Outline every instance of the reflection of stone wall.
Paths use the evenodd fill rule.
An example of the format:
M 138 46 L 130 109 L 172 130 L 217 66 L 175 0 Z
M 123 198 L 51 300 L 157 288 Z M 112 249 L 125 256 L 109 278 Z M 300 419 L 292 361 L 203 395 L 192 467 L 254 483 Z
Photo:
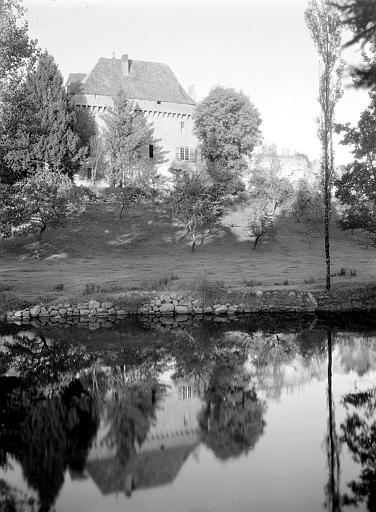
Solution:
M 111 302 L 101 302 L 96 300 L 75 304 L 66 302 L 57 304 L 43 305 L 37 305 L 18 311 L 12 311 L 7 313 L 6 317 L 8 321 L 25 323 L 37 320 L 43 324 L 49 320 L 53 322 L 59 322 L 66 319 L 71 320 L 78 320 L 83 323 L 95 319 L 97 323 L 105 323 L 108 319 L 125 318 L 129 315 L 134 314 L 143 317 L 176 317 L 182 315 L 202 317 L 206 315 L 217 317 L 232 317 L 246 313 L 269 312 L 314 312 L 317 306 L 316 301 L 311 292 L 299 291 L 260 291 L 238 298 L 227 297 L 233 302 L 218 301 L 214 303 L 203 298 L 187 297 L 174 293 L 167 295 L 154 294 L 147 297 L 141 295 L 137 298 L 140 305 L 123 305 L 119 306 Z

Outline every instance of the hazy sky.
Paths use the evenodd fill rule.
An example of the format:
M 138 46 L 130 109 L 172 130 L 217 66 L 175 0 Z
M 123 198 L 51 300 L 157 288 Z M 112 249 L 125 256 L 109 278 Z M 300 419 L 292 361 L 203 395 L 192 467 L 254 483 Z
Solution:
M 114 52 L 117 58 L 126 53 L 132 59 L 162 62 L 169 65 L 185 89 L 195 83 L 198 100 L 202 99 L 212 87 L 218 84 L 243 90 L 259 110 L 263 120 L 262 129 L 265 142 L 307 153 L 312 159 L 319 156 L 316 120 L 319 113 L 317 100 L 318 92 L 318 61 L 310 36 L 304 22 L 306 0 L 33 0 L 24 0 L 31 35 L 39 40 L 39 46 L 53 54 L 65 78 L 72 72 L 89 72 L 100 56 L 111 57 Z M 337 122 L 355 121 L 368 101 L 367 94 L 347 88 L 338 108 Z M 347 151 L 339 146 L 336 150 L 338 163 L 346 163 Z M 360 60 L 360 55 L 352 50 L 346 54 L 353 61 Z

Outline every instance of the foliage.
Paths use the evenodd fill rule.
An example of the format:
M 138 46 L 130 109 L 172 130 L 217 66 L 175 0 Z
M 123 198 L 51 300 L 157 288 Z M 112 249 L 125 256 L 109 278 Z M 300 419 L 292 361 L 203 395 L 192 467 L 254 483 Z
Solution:
M 41 237 L 47 226 L 55 227 L 66 224 L 67 220 L 82 211 L 87 196 L 85 191 L 75 186 L 68 176 L 58 171 L 51 171 L 47 169 L 40 169 L 28 178 L 7 189 L 13 192 L 5 204 L 0 204 L 0 213 L 2 220 L 1 228 L 3 236 L 8 236 L 14 233 L 22 234 L 35 230 L 37 226 Z
M 104 117 L 107 127 L 104 134 L 106 150 L 109 164 L 108 175 L 111 184 L 134 184 L 143 181 L 153 182 L 156 176 L 156 167 L 163 162 L 163 156 L 153 136 L 153 128 L 146 121 L 143 115 L 136 111 L 133 103 L 127 99 L 124 91 L 120 89 L 114 98 L 114 106 Z M 150 146 L 153 146 L 153 157 L 149 154 Z
M 345 173 L 336 183 L 337 190 L 336 197 L 348 207 L 339 222 L 344 229 L 355 229 L 360 228 L 372 233 L 376 234 L 376 100 L 373 101 L 361 115 L 356 128 L 348 125 L 338 125 L 338 131 L 343 132 L 344 136 L 341 144 L 353 146 L 354 161 L 348 165 Z
M 348 485 L 351 494 L 345 494 L 342 502 L 346 505 L 353 505 L 357 507 L 367 498 L 368 510 L 374 510 L 376 502 L 376 425 L 375 421 L 376 403 L 376 391 L 374 388 L 366 391 L 351 393 L 345 395 L 343 402 L 348 413 L 344 421 L 341 425 L 341 442 L 346 444 L 355 461 L 361 465 L 361 474 L 357 480 L 352 480 Z
M 302 226 L 303 234 L 307 237 L 310 249 L 311 247 L 313 235 L 321 231 L 323 225 L 324 215 L 324 207 L 322 197 L 317 186 L 313 186 L 304 180 L 300 180 L 291 206 L 292 212 L 296 220 Z
M 305 15 L 305 19 L 320 60 L 319 95 L 319 102 L 321 110 L 318 133 L 322 148 L 321 170 L 323 187 L 324 211 L 324 228 L 326 271 L 326 288 L 330 290 L 330 239 L 329 226 L 331 207 L 331 194 L 334 165 L 333 138 L 335 106 L 343 94 L 341 83 L 344 65 L 341 59 L 341 22 L 337 9 L 330 5 L 329 0 L 309 0 Z
M 126 382 L 122 379 L 118 380 L 111 385 L 111 392 L 104 405 L 106 418 L 109 428 L 103 442 L 110 447 L 115 447 L 118 460 L 122 465 L 126 465 L 131 458 L 136 455 L 135 443 L 142 444 L 145 440 L 153 420 L 155 420 L 155 414 L 157 407 L 157 397 L 160 386 L 157 379 L 151 375 L 146 377 L 137 378 L 132 382 Z M 113 374 L 117 369 L 112 369 Z
M 217 86 L 211 90 L 209 94 L 197 107 L 195 114 L 195 126 L 197 135 L 201 143 L 202 154 L 206 161 L 210 176 L 217 182 L 222 181 L 223 175 L 230 183 L 232 178 L 238 182 L 238 177 L 245 164 L 244 157 L 250 155 L 256 145 L 260 142 L 261 136 L 260 129 L 261 119 L 257 110 L 246 95 L 233 89 Z
M 0 377 L 0 465 L 4 464 L 8 454 L 20 463 L 27 485 L 38 492 L 40 511 L 47 512 L 51 509 L 63 484 L 66 470 L 82 474 L 89 449 L 99 425 L 99 420 L 92 400 L 88 393 L 76 379 L 58 393 L 44 397 L 38 397 L 34 388 L 27 388 L 22 380 L 17 378 Z
M 98 131 L 95 118 L 92 112 L 89 111 L 89 109 L 76 109 L 75 111 L 74 128 L 80 139 L 82 146 L 89 148 L 91 140 L 98 135 Z
M 3 129 L 3 144 L 5 169 L 2 170 L 2 181 L 13 183 L 35 172 L 46 164 L 53 170 L 65 173 L 72 177 L 77 170 L 86 151 L 80 143 L 79 136 L 74 132 L 75 122 L 75 114 L 63 86 L 63 78 L 52 56 L 45 52 L 39 57 L 36 67 L 29 70 L 26 78 L 17 88 L 4 106 Z
M 286 204 L 291 198 L 293 194 L 293 189 L 291 184 L 287 178 L 280 177 L 281 164 L 277 156 L 273 154 L 271 162 L 270 168 L 264 169 L 257 165 L 251 170 L 249 182 L 249 195 L 252 200 L 257 200 L 262 201 L 269 210 L 271 214 L 275 214 L 277 208 Z
M 127 213 L 132 204 L 137 204 L 143 199 L 151 199 L 156 196 L 156 190 L 147 183 L 142 186 L 142 181 L 140 184 L 136 184 L 132 183 L 126 184 L 120 189 L 119 194 L 122 207 L 120 213 L 120 218 L 125 210 Z
M 265 424 L 263 417 L 265 410 L 265 404 L 259 400 L 255 391 L 250 385 L 250 376 L 245 369 L 243 356 L 236 352 L 232 354 L 224 354 L 218 358 L 212 371 L 205 395 L 205 407 L 201 413 L 199 419 L 203 441 L 208 447 L 212 449 L 216 456 L 222 460 L 226 460 L 231 457 L 237 457 L 253 448 L 263 433 Z
M 363 46 L 369 44 L 374 45 L 376 32 L 376 4 L 374 0 L 338 0 L 332 2 L 335 7 L 337 7 L 342 16 L 343 22 L 354 34 L 352 38 L 346 44 L 347 47 L 360 42 Z M 365 57 L 364 61 L 364 66 L 355 68 L 355 86 L 368 87 L 375 91 L 376 85 L 376 60 Z
M 257 245 L 260 240 L 270 240 L 275 235 L 275 228 L 272 215 L 263 201 L 255 201 L 252 205 L 252 211 L 250 216 L 248 217 L 247 222 L 243 229 L 246 236 L 254 239 L 253 250 L 255 250 Z
M 184 227 L 187 233 L 192 239 L 192 251 L 194 251 L 197 241 L 197 237 L 201 236 L 200 246 L 202 246 L 206 237 L 219 228 L 221 220 L 224 214 L 224 209 L 222 192 L 218 186 L 211 184 L 207 178 L 200 172 L 190 173 L 184 170 L 175 172 L 175 180 L 174 187 L 167 201 L 166 206 L 167 213 L 176 221 Z
M 105 177 L 106 168 L 105 153 L 104 142 L 102 136 L 98 135 L 93 135 L 90 137 L 89 144 L 88 165 L 90 166 L 91 174 L 91 179 L 94 187 L 96 183 L 101 178 Z
M 28 25 L 24 18 L 25 10 L 22 5 L 20 0 L 0 0 L 0 101 L 3 93 L 20 80 L 21 80 L 25 69 L 32 61 L 36 54 L 36 41 L 30 39 L 28 35 Z

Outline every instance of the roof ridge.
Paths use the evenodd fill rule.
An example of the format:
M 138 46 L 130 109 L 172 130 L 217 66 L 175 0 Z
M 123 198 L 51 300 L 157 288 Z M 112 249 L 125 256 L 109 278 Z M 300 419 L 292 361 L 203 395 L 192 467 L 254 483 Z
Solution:
M 159 62 L 128 59 L 130 63 L 129 72 L 125 74 L 123 72 L 122 58 L 110 57 L 99 57 L 98 61 L 82 81 L 83 88 L 82 92 L 88 94 L 97 94 L 113 96 L 117 89 L 122 88 L 129 98 L 143 100 L 155 100 L 190 105 L 195 105 L 195 102 L 184 89 L 168 64 Z

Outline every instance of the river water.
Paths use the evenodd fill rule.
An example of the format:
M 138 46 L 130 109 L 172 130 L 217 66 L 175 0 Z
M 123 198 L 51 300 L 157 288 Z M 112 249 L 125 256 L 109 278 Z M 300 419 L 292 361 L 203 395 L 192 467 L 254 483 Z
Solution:
M 133 321 L 93 332 L 86 328 L 0 326 L 0 511 L 37 511 L 218 512 L 278 512 L 376 510 L 376 328 L 364 319 L 355 325 L 326 325 L 310 318 L 293 321 L 251 318 L 235 323 L 198 323 L 177 328 L 161 323 L 146 326 Z

